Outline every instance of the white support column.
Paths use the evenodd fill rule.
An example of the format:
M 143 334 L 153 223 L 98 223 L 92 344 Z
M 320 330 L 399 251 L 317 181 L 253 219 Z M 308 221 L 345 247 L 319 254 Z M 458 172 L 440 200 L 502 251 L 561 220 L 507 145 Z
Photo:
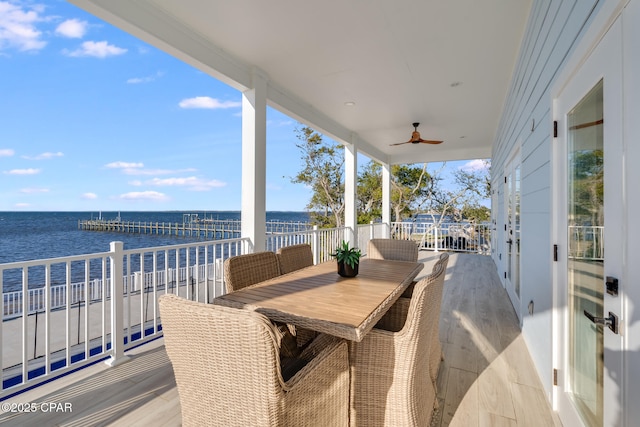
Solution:
M 382 223 L 386 225 L 384 229 L 386 234 L 384 237 L 389 238 L 390 236 L 391 214 L 391 181 L 390 164 L 382 164 Z
M 356 246 L 358 242 L 357 229 L 357 216 L 356 203 L 357 181 L 357 150 L 355 138 L 354 136 L 350 144 L 345 144 L 345 193 L 344 198 L 345 208 L 344 212 L 345 220 L 345 227 L 349 228 L 354 231 L 351 235 L 350 242 L 351 246 Z
M 242 105 L 242 190 L 241 203 L 242 237 L 249 237 L 253 246 L 252 251 L 262 251 L 266 249 L 266 106 L 267 78 L 261 73 L 254 69 L 253 78 L 253 88 L 243 92 Z

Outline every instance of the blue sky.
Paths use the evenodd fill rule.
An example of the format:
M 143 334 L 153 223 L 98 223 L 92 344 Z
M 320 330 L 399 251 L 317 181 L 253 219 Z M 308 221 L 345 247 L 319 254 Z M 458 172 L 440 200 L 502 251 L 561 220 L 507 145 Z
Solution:
M 0 211 L 85 211 L 176 210 L 186 211 L 239 210 L 241 201 L 241 93 L 64 1 L 0 1 Z M 269 108 L 267 132 L 267 210 L 303 210 L 311 195 L 307 188 L 289 181 L 301 168 L 300 152 L 295 146 L 297 121 Z M 449 162 L 449 167 L 462 167 L 467 162 Z

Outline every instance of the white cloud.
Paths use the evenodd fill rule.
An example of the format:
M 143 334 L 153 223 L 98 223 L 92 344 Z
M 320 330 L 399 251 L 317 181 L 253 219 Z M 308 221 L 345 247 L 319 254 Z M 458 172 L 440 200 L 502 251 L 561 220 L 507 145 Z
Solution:
M 181 170 L 159 169 L 143 169 L 125 168 L 122 173 L 129 175 L 141 175 L 145 176 L 158 175 L 167 175 L 176 173 L 193 172 L 197 169 L 190 168 Z
M 97 194 L 90 192 L 88 192 L 83 194 L 82 193 L 81 198 L 84 199 L 89 200 L 93 200 L 98 198 Z
M 193 177 L 181 177 L 161 179 L 157 178 L 151 180 L 147 182 L 149 185 L 160 186 L 182 186 L 187 188 L 192 191 L 207 191 L 212 189 L 226 186 L 227 184 L 224 182 L 213 179 L 214 180 L 208 180 L 191 176 Z
M 154 81 L 158 78 L 162 77 L 165 74 L 162 72 L 157 72 L 156 74 L 144 77 L 131 78 L 126 81 L 126 83 L 131 84 L 138 84 L 149 83 Z
M 20 192 L 26 194 L 30 194 L 45 193 L 49 192 L 49 189 L 45 188 L 23 188 L 25 189 L 21 189 Z
M 14 155 L 15 153 L 16 152 L 12 149 L 0 149 L 0 157 L 10 157 Z
M 42 32 L 37 29 L 35 24 L 43 19 L 39 15 L 42 9 L 41 7 L 34 7 L 30 9 L 23 9 L 16 4 L 4 1 L 0 1 L 0 51 L 6 48 L 14 48 L 20 51 L 34 51 L 39 50 L 45 47 L 47 43 L 41 39 Z
M 57 157 L 62 157 L 65 155 L 61 152 L 54 152 L 56 153 L 50 152 L 45 152 L 35 156 L 23 156 L 23 158 L 31 160 L 42 160 L 49 159 Z
M 477 159 L 470 161 L 461 166 L 460 165 L 460 169 L 466 172 L 472 172 L 488 170 L 489 166 L 490 168 L 490 163 L 480 159 Z
M 29 169 L 15 169 L 8 171 L 4 171 L 5 174 L 10 175 L 33 175 L 38 174 L 42 171 L 39 169 L 27 168 Z
M 112 162 L 105 165 L 106 168 L 123 169 L 139 168 L 143 168 L 144 164 L 140 162 L 136 163 L 131 162 L 115 161 L 117 162 Z
M 143 185 L 142 181 L 138 180 L 132 180 L 134 181 L 129 181 L 129 185 L 136 186 L 141 186 Z
M 91 57 L 104 58 L 123 54 L 127 52 L 127 49 L 121 48 L 110 44 L 106 41 L 94 42 L 96 41 L 84 41 L 79 49 L 72 51 L 64 50 L 63 53 L 68 56 L 75 57 Z
M 117 161 L 106 164 L 104 167 L 111 169 L 120 169 L 124 175 L 142 176 L 163 175 L 182 173 L 194 172 L 198 169 L 191 168 L 187 168 L 179 170 L 163 169 L 145 169 L 143 163 L 139 162 L 138 163 L 130 162 Z M 140 181 L 136 180 L 129 183 L 132 185 L 142 185 Z
M 137 200 L 164 201 L 169 200 L 168 196 L 162 193 L 154 191 L 145 191 L 141 192 L 133 192 L 125 193 L 119 196 L 120 199 L 136 201 Z
M 31 204 L 27 203 L 16 203 L 15 206 L 17 208 L 26 208 L 31 206 Z
M 86 33 L 88 25 L 87 21 L 81 21 L 77 19 L 69 19 L 58 25 L 59 26 L 55 29 L 55 33 L 60 36 L 70 38 L 82 38 Z
M 242 105 L 241 102 L 235 101 L 221 101 L 217 99 L 205 96 L 189 98 L 180 101 L 179 106 L 186 109 L 223 109 L 239 107 Z
M 130 162 L 115 161 L 104 166 L 107 168 L 114 169 L 120 169 L 124 175 L 141 175 L 146 174 L 144 169 L 144 164 L 140 162 L 136 163 Z

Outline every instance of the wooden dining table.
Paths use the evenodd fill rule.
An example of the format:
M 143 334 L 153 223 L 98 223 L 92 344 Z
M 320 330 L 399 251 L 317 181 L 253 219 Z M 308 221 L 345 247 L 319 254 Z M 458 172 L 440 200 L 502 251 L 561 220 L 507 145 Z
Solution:
M 263 314 L 273 321 L 281 322 L 325 333 L 355 341 L 361 341 L 399 297 L 423 268 L 423 263 L 362 258 L 359 265 L 359 274 L 355 277 L 349 278 L 338 276 L 336 261 L 331 261 L 304 268 L 215 298 L 213 304 L 253 310 Z

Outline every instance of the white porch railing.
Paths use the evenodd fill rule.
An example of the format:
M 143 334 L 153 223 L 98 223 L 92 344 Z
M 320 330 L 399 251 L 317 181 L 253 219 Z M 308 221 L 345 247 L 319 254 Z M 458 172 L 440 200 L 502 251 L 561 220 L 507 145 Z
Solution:
M 108 252 L 31 261 L 0 264 L 0 282 L 5 287 L 18 283 L 22 290 L 3 293 L 0 310 L 4 319 L 0 328 L 0 363 L 2 374 L 1 398 L 70 371 L 109 357 L 110 364 L 116 364 L 125 359 L 124 351 L 162 335 L 157 300 L 161 294 L 171 293 L 202 302 L 210 301 L 224 292 L 222 264 L 226 258 L 249 252 L 250 242 L 246 239 L 230 239 L 170 246 L 127 250 L 118 242 L 114 242 Z
M 569 236 L 569 257 L 575 259 L 604 261 L 604 226 L 568 226 Z
M 311 245 L 314 256 L 314 263 L 320 263 L 329 260 L 333 251 L 341 241 L 349 238 L 353 230 L 346 228 L 325 228 L 319 229 L 317 226 L 310 230 L 295 232 L 268 234 L 266 237 L 266 248 L 270 251 L 276 252 L 279 248 L 292 245 L 305 243 Z
M 490 224 L 452 223 L 404 222 L 391 222 L 391 238 L 407 240 L 416 240 L 419 244 L 420 249 L 438 251 L 442 250 L 449 251 L 477 253 L 485 255 L 489 255 L 491 251 L 491 231 Z
M 315 226 L 312 230 L 288 233 L 271 234 L 267 236 L 267 250 L 276 251 L 281 247 L 305 243 L 311 245 L 314 256 L 314 263 L 318 263 L 327 261 L 331 259 L 331 254 L 343 240 L 347 240 L 351 237 L 352 231 L 350 228 L 341 228 L 319 229 Z M 380 223 L 372 223 L 364 225 L 358 225 L 358 242 L 357 247 L 361 249 L 365 255 L 368 242 L 371 238 L 382 238 L 388 235 L 388 225 Z
M 205 303 L 224 293 L 223 261 L 229 257 L 250 252 L 252 244 L 246 239 L 238 238 L 140 249 L 124 250 L 122 243 L 114 242 L 108 252 L 31 261 L 0 264 L 0 281 L 5 289 L 15 284 L 20 289 L 4 293 L 0 301 L 3 320 L 0 330 L 0 364 L 2 375 L 0 399 L 74 369 L 108 358 L 111 365 L 126 359 L 125 350 L 161 336 L 162 332 L 157 302 L 159 296 L 168 292 Z M 386 237 L 417 240 L 423 249 L 436 250 L 450 249 L 488 253 L 488 227 L 448 224 L 445 229 L 432 224 L 394 223 L 390 226 L 379 224 L 358 225 L 358 245 L 365 254 L 369 239 Z M 340 242 L 351 237 L 352 230 L 347 228 L 316 229 L 284 233 L 271 233 L 266 236 L 267 250 L 276 251 L 280 247 L 301 243 L 311 243 L 316 263 L 327 261 Z M 453 237 L 456 245 L 446 244 Z M 460 244 L 463 237 L 468 244 Z
M 369 223 L 371 224 L 358 225 L 358 246 L 361 250 L 363 254 L 366 254 L 368 243 L 370 239 L 377 238 L 385 238 L 389 236 L 389 225 L 382 223 Z

